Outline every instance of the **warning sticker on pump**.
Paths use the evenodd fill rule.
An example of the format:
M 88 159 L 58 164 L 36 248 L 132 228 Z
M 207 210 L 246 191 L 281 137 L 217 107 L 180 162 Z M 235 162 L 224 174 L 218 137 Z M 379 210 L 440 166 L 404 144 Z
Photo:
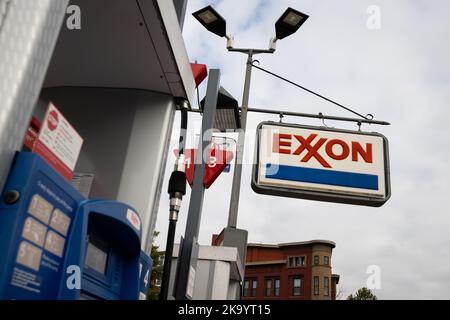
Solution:
M 127 212 L 127 219 L 131 224 L 131 225 L 139 231 L 140 231 L 141 227 L 141 222 L 139 217 L 137 214 L 137 213 L 130 209 L 128 209 Z

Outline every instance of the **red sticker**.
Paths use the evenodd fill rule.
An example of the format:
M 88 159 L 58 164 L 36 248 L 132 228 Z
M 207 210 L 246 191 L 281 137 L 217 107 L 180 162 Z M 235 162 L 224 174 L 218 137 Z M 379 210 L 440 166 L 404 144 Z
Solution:
M 49 130 L 54 131 L 57 127 L 59 122 L 59 118 L 58 113 L 54 110 L 52 110 L 49 114 L 48 118 L 47 119 L 47 125 L 49 129 Z

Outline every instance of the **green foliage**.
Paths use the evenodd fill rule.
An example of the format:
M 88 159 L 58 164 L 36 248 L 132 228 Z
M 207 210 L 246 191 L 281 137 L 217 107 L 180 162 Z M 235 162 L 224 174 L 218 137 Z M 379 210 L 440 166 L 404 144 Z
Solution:
M 158 300 L 159 298 L 160 287 L 156 285 L 156 281 L 162 279 L 163 269 L 162 258 L 165 253 L 159 252 L 159 246 L 154 246 L 154 242 L 156 238 L 159 234 L 156 230 L 154 233 L 152 246 L 151 253 L 151 258 L 153 261 L 153 269 L 152 267 L 150 286 L 148 296 L 148 300 Z
M 365 287 L 363 287 L 357 291 L 355 295 L 351 294 L 347 297 L 347 300 L 377 300 L 377 297 L 373 294 L 371 290 Z

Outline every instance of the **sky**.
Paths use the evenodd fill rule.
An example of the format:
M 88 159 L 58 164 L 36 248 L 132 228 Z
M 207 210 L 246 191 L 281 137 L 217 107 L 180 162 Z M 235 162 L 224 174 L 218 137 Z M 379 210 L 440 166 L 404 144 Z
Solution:
M 365 114 L 373 114 L 376 119 L 390 122 L 391 126 L 362 125 L 362 131 L 380 132 L 389 139 L 392 197 L 384 206 L 375 208 L 260 195 L 251 190 L 251 165 L 244 165 L 238 221 L 238 228 L 249 230 L 249 242 L 271 244 L 319 239 L 333 240 L 336 244 L 332 259 L 333 272 L 341 276 L 338 290 L 344 298 L 365 285 L 374 268 L 379 271 L 380 288 L 372 290 L 381 299 L 450 299 L 450 168 L 448 164 L 450 131 L 446 122 L 450 115 L 450 40 L 450 1 L 372 0 L 304 0 L 300 1 L 278 0 L 226 0 L 219 1 L 189 0 L 183 33 L 190 60 L 221 70 L 221 84 L 241 103 L 246 56 L 227 52 L 225 39 L 209 33 L 190 14 L 210 3 L 227 20 L 227 32 L 235 36 L 235 47 L 267 48 L 269 40 L 274 34 L 274 23 L 288 6 L 310 15 L 309 19 L 294 35 L 279 41 L 276 54 L 256 56 L 261 66 Z M 253 69 L 249 107 L 353 117 L 348 112 L 259 71 Z M 212 233 L 218 233 L 226 226 L 232 182 L 232 172 L 222 174 L 205 195 L 199 238 L 200 245 L 210 245 Z M 155 243 L 165 248 L 168 223 L 168 207 L 167 182 L 173 167 L 174 156 L 170 150 L 156 228 L 161 232 Z M 255 130 L 259 122 L 269 120 L 278 121 L 278 116 L 249 113 L 245 159 L 252 159 Z M 189 203 L 189 186 L 177 224 L 176 243 L 184 232 Z M 190 113 L 188 145 L 192 146 L 199 131 L 201 117 Z M 285 123 L 322 125 L 321 120 L 285 117 Z M 354 123 L 326 121 L 328 127 L 358 130 Z M 172 147 L 176 147 L 180 118 L 176 114 Z M 200 97 L 204 96 L 206 80 L 200 89 Z M 380 12 L 379 20 L 375 20 L 374 7 Z

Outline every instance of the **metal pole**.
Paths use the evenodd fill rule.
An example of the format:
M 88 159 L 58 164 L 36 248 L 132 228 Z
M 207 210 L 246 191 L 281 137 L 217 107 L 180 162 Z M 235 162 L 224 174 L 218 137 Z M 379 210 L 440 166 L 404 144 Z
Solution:
M 246 66 L 246 71 L 242 104 L 241 113 L 241 130 L 239 130 L 238 141 L 236 152 L 236 158 L 232 189 L 229 212 L 228 221 L 228 227 L 236 228 L 240 194 L 240 190 L 242 170 L 243 154 L 244 152 L 245 136 L 249 100 L 252 65 L 253 60 L 252 59 L 253 53 L 251 50 L 248 52 L 248 56 Z
M 196 250 L 197 245 L 196 240 L 198 237 L 201 218 L 203 201 L 205 188 L 203 183 L 206 166 L 206 159 L 209 154 L 209 146 L 211 141 L 218 95 L 220 82 L 220 69 L 211 69 L 208 81 L 204 111 L 202 121 L 202 126 L 199 144 L 195 161 L 194 177 L 187 220 L 184 240 L 182 244 L 181 253 L 178 259 L 179 268 L 178 281 L 175 285 L 175 297 L 178 301 L 193 297 L 187 297 L 188 289 L 192 288 L 195 277 L 197 262 Z

